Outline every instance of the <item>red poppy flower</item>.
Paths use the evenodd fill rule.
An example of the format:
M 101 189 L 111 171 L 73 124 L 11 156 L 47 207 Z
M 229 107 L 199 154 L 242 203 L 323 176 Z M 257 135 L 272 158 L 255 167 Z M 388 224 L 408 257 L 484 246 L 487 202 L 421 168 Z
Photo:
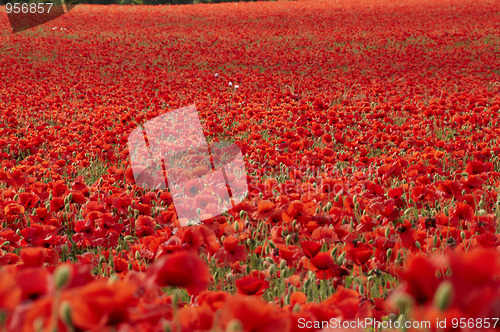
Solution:
M 261 296 L 269 286 L 269 282 L 260 278 L 252 276 L 245 276 L 235 281 L 238 291 L 238 293 L 242 294 L 247 295 Z
M 248 297 L 241 295 L 235 295 L 227 300 L 225 305 L 222 310 L 220 321 L 223 328 L 227 328 L 228 324 L 236 320 L 240 321 L 244 331 L 264 332 L 287 331 L 290 329 L 291 325 L 290 319 L 287 314 L 279 310 L 274 306 L 254 297 Z
M 347 253 L 346 258 L 352 261 L 356 264 L 361 266 L 365 264 L 370 258 L 373 254 L 373 247 L 368 244 L 356 241 L 355 243 L 350 243 L 346 245 L 344 249 Z
M 210 276 L 207 264 L 204 261 L 193 254 L 188 252 L 178 252 L 161 257 L 159 261 L 153 266 L 149 270 L 155 281 L 160 287 L 170 286 L 186 288 L 189 293 L 195 295 L 206 289 L 209 283 Z
M 136 235 L 140 237 L 154 234 L 155 230 L 156 223 L 154 219 L 152 217 L 144 215 L 140 215 L 135 222 L 135 229 Z
M 22 249 L 21 254 L 21 258 L 24 263 L 25 268 L 26 267 L 40 267 L 43 265 L 45 257 L 45 253 L 43 248 L 33 248 L 27 247 Z
M 424 304 L 428 303 L 433 300 L 434 294 L 440 282 L 436 275 L 437 267 L 432 263 L 430 259 L 419 255 L 410 258 L 407 264 L 407 268 L 399 273 L 403 281 L 405 281 L 406 292 L 414 297 L 417 303 Z
M 310 258 L 310 259 L 314 257 L 321 250 L 322 246 L 322 245 L 317 242 L 311 241 L 301 241 L 301 243 L 300 243 L 306 257 Z

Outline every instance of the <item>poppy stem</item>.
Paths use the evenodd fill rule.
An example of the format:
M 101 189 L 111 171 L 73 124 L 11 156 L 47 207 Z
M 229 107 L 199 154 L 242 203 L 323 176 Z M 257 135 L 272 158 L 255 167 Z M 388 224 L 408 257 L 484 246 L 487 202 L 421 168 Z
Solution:
M 56 289 L 54 296 L 54 298 L 52 304 L 52 310 L 50 320 L 50 326 L 49 331 L 53 332 L 57 332 L 58 330 L 57 325 L 58 327 L 57 321 L 58 323 L 58 316 L 59 308 L 61 300 L 61 291 L 60 289 Z

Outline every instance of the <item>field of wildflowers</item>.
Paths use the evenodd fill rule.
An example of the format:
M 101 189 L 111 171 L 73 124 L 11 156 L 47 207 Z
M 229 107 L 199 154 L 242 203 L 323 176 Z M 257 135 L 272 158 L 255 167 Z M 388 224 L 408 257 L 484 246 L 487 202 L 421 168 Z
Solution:
M 61 18 L 20 33 L 11 33 L 6 15 L 0 17 L 0 331 L 311 331 L 345 330 L 466 331 L 500 329 L 500 59 L 499 9 L 495 1 L 451 0 L 341 0 L 210 4 L 186 6 L 78 6 Z M 131 166 L 127 139 L 134 129 L 157 116 L 195 103 L 208 144 L 227 141 L 239 146 L 246 166 L 249 194 L 243 202 L 230 211 L 193 226 L 180 225 L 169 189 L 144 189 L 136 184 Z

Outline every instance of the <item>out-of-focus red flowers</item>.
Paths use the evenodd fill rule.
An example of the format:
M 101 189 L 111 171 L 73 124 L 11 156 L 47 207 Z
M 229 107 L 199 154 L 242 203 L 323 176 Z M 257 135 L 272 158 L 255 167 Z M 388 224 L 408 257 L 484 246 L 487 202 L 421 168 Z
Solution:
M 302 331 L 298 320 L 361 319 L 365 317 L 390 318 L 409 309 L 391 306 L 391 298 L 410 307 L 413 319 L 436 321 L 436 317 L 498 317 L 498 271 L 500 178 L 499 155 L 500 98 L 497 22 L 495 2 L 466 0 L 396 1 L 386 0 L 297 1 L 158 7 L 82 6 L 53 30 L 38 27 L 26 34 L 0 35 L 0 96 L 0 331 L 32 331 L 35 325 L 67 331 L 70 317 L 75 331 L 182 331 L 207 330 Z M 169 188 L 143 190 L 134 180 L 127 141 L 132 130 L 147 121 L 195 102 L 207 141 L 231 141 L 240 146 L 245 162 L 249 196 L 234 208 L 194 226 L 182 227 Z M 193 203 L 218 211 L 210 195 L 228 191 L 222 183 L 213 194 L 196 195 L 188 190 Z M 193 171 L 174 170 L 180 176 L 202 175 L 198 159 L 192 157 Z M 59 266 L 68 272 L 65 287 L 56 288 Z M 0 15 L 0 28 L 8 25 L 7 17 Z M 325 22 L 343 22 L 331 30 Z

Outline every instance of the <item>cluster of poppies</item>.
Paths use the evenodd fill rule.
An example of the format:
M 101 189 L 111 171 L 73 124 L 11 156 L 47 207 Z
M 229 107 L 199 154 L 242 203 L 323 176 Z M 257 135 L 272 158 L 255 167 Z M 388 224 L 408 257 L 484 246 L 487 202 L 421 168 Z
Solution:
M 78 6 L 58 19 L 56 32 L 44 26 L 14 34 L 0 28 L 0 261 L 0 331 L 160 330 L 271 331 L 319 330 L 331 327 L 317 322 L 371 319 L 381 321 L 433 321 L 456 318 L 477 319 L 499 317 L 500 237 L 500 81 L 495 6 L 491 1 L 364 1 L 311 2 L 303 1 L 180 6 Z M 185 226 L 179 221 L 170 189 L 144 189 L 135 182 L 127 143 L 130 133 L 150 119 L 195 103 L 209 146 L 224 140 L 238 145 L 245 160 L 249 196 L 232 210 L 192 226 Z M 204 206 L 203 196 L 189 197 L 195 206 Z M 8 27 L 8 20 L 1 16 L 0 27 Z

